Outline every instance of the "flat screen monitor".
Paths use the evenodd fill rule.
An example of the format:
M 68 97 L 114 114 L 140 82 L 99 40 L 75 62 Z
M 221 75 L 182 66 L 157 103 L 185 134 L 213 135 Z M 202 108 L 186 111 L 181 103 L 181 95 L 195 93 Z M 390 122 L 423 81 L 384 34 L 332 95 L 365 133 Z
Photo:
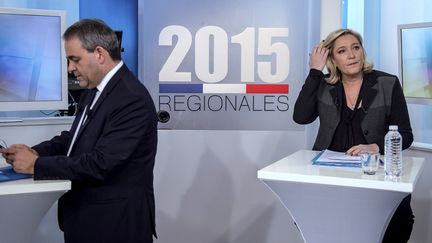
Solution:
M 0 8 L 0 111 L 56 110 L 67 109 L 68 105 L 67 68 L 62 36 L 65 29 L 65 11 L 49 10 L 22 9 Z
M 402 80 L 403 91 L 408 102 L 417 103 L 432 104 L 432 22 L 421 23 L 398 25 L 399 58 L 399 64 L 400 76 Z

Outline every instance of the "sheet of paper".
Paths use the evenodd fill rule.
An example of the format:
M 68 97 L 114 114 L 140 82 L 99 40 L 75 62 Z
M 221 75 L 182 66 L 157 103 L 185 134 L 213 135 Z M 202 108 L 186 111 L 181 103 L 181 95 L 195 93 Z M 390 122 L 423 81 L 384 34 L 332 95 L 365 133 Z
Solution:
M 351 163 L 356 162 L 360 163 L 362 161 L 361 160 L 360 156 L 354 156 L 348 155 L 343 152 L 339 152 L 328 150 L 324 150 L 324 151 L 319 158 L 317 158 L 318 161 L 323 162 L 338 162 L 338 163 L 342 162 L 346 162 Z

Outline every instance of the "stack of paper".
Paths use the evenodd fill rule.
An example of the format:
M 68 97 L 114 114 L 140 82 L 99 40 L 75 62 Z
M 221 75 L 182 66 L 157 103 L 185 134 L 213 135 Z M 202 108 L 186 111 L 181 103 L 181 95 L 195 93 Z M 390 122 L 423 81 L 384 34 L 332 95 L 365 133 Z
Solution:
M 17 180 L 21 179 L 30 178 L 32 177 L 32 175 L 26 174 L 17 173 L 13 170 L 11 166 L 6 166 L 8 167 L 1 167 L 0 170 L 0 182 L 7 181 Z
M 318 154 L 312 161 L 312 164 L 317 165 L 335 166 L 354 167 L 361 167 L 361 160 L 360 156 L 354 156 L 348 155 L 343 152 L 337 152 L 329 150 L 324 150 Z

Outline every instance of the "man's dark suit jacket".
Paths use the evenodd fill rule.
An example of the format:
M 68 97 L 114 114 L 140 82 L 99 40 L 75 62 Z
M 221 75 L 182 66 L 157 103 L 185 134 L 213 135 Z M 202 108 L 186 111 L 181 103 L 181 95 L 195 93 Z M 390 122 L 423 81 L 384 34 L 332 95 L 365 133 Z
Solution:
M 66 243 L 127 243 L 137 242 L 150 243 L 155 234 L 155 211 L 153 185 L 153 171 L 157 145 L 157 119 L 154 104 L 147 90 L 127 68 L 124 64 L 111 79 L 102 92 L 86 122 L 81 128 L 70 155 L 66 156 L 68 148 L 81 116 L 82 112 L 77 115 L 70 131 L 66 131 L 50 140 L 33 147 L 40 155 L 35 164 L 34 176 L 35 180 L 48 179 L 67 179 L 72 181 L 72 188 L 59 199 L 58 208 L 59 227 L 63 230 Z M 83 95 L 85 102 L 89 102 L 89 98 Z

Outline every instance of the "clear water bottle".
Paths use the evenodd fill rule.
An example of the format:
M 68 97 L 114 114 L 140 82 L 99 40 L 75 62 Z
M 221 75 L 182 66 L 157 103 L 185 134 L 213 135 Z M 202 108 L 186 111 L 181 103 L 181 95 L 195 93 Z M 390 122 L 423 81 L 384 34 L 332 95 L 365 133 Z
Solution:
M 402 171 L 402 137 L 398 131 L 398 125 L 390 125 L 388 133 L 385 135 L 384 162 L 384 167 L 386 176 L 393 178 L 397 178 L 401 175 Z

